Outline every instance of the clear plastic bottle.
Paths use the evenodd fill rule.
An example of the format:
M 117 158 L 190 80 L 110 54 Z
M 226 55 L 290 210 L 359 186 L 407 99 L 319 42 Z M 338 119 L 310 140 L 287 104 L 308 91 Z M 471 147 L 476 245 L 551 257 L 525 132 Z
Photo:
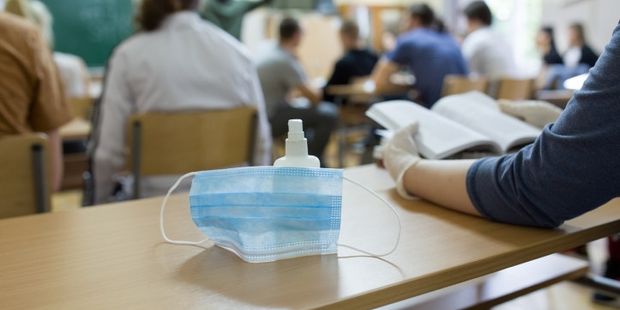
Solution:
M 276 160 L 274 164 L 275 167 L 297 167 L 320 168 L 320 162 L 318 158 L 314 156 L 308 155 L 307 139 L 305 137 L 303 129 L 303 122 L 299 119 L 291 119 L 288 123 L 289 130 L 285 145 L 285 156 Z

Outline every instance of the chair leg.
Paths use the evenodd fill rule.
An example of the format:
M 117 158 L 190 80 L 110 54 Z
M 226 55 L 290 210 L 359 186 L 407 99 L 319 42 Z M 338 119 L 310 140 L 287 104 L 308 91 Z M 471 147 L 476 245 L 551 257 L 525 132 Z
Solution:
M 339 168 L 344 168 L 345 164 L 344 162 L 346 160 L 344 159 L 347 146 L 347 129 L 346 125 L 345 125 L 341 123 L 340 127 L 338 131 L 338 160 Z
M 133 186 L 133 199 L 140 199 L 141 177 L 140 169 L 141 147 L 141 124 L 138 122 L 134 122 L 132 130 L 132 148 L 131 152 L 132 164 Z
M 48 196 L 48 188 L 47 184 L 48 180 L 46 175 L 44 151 L 42 146 L 38 144 L 32 146 L 32 161 L 33 173 L 34 185 L 36 204 L 36 209 L 37 213 L 42 213 L 46 212 L 50 210 L 49 202 L 47 198 Z

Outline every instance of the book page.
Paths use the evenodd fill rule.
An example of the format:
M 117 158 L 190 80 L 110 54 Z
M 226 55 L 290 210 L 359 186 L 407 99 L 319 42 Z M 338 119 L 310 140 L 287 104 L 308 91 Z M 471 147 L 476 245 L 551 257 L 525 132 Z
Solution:
M 437 114 L 421 106 L 409 101 L 391 101 L 387 102 L 374 104 L 367 112 L 367 116 L 386 128 L 393 132 L 405 127 L 416 121 L 420 124 L 418 132 L 414 137 L 416 144 L 421 155 L 429 159 L 442 159 L 473 147 L 490 150 L 497 153 L 501 152 L 499 146 L 490 139 L 470 129 Z
M 499 109 L 495 103 L 494 99 L 476 91 L 464 94 L 445 97 L 435 104 L 432 109 L 435 112 L 492 139 L 500 146 L 503 154 L 514 147 L 533 142 L 542 131 L 516 118 L 504 114 Z

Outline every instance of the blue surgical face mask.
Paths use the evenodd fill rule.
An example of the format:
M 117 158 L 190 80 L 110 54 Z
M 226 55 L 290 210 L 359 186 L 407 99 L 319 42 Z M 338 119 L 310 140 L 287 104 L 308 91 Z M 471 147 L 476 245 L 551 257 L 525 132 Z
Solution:
M 335 254 L 337 250 L 341 221 L 343 171 L 336 169 L 277 167 L 245 167 L 192 173 L 180 178 L 170 190 L 162 203 L 161 216 L 161 233 L 165 240 L 170 243 L 195 245 L 210 240 L 216 245 L 233 252 L 245 261 L 253 263 L 268 262 L 301 256 Z M 191 215 L 195 224 L 209 238 L 199 242 L 181 241 L 171 240 L 165 233 L 163 221 L 165 207 L 168 197 L 178 186 L 183 178 L 194 176 L 189 196 Z M 384 256 L 393 252 L 396 246 L 389 253 L 378 255 L 344 245 L 340 245 L 374 256 Z M 386 201 L 364 187 L 363 188 L 389 205 Z M 400 222 L 397 243 L 400 235 Z

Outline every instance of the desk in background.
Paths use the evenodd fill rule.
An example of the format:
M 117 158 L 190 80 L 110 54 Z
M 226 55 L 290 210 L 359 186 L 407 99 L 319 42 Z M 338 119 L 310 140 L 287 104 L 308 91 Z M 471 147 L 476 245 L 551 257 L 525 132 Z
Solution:
M 60 128 L 60 135 L 63 141 L 80 140 L 86 140 L 91 132 L 91 123 L 88 121 L 81 118 L 75 118 L 70 122 Z
M 346 175 L 369 186 L 396 205 L 403 223 L 402 240 L 396 252 L 382 260 L 363 257 L 338 259 L 335 255 L 306 257 L 263 264 L 246 264 L 233 254 L 223 249 L 175 246 L 163 243 L 159 234 L 159 210 L 161 199 L 157 198 L 84 209 L 78 211 L 31 216 L 0 221 L 0 308 L 187 308 L 312 308 L 357 309 L 376 307 L 449 286 L 597 239 L 620 231 L 620 200 L 614 200 L 605 206 L 567 223 L 558 230 L 535 229 L 495 223 L 443 209 L 427 202 L 401 200 L 393 190 L 394 185 L 386 172 L 372 165 L 345 170 Z M 387 250 L 394 240 L 396 226 L 391 211 L 357 187 L 345 182 L 341 242 L 371 251 Z M 166 216 L 167 228 L 170 235 L 180 239 L 196 240 L 202 237 L 190 219 L 186 193 L 171 198 Z M 359 255 L 344 249 L 339 249 L 339 256 Z
M 338 129 L 338 161 L 339 167 L 345 167 L 345 162 L 344 158 L 348 143 L 347 139 L 351 130 L 358 128 L 369 130 L 368 121 L 365 113 L 372 103 L 378 101 L 381 96 L 407 96 L 411 97 L 412 88 L 416 80 L 412 76 L 400 74 L 395 74 L 392 79 L 393 83 L 388 89 L 381 94 L 375 92 L 376 88 L 374 82 L 368 78 L 359 78 L 347 85 L 333 85 L 327 87 L 326 93 L 335 97 L 334 103 L 340 107 L 340 115 Z M 368 156 L 364 156 L 362 163 L 369 162 Z M 373 152 L 366 150 L 367 155 Z

